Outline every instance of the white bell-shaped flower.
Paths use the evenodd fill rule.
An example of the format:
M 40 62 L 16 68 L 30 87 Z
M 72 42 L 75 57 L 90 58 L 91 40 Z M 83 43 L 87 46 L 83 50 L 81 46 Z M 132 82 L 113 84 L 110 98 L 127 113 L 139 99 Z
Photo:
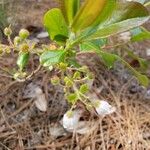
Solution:
M 95 103 L 95 107 L 96 111 L 99 115 L 104 116 L 110 114 L 111 114 L 116 111 L 116 108 L 110 105 L 107 101 L 101 100 L 102 101 L 97 100 Z
M 67 131 L 72 132 L 77 129 L 80 117 L 81 114 L 80 111 L 69 111 L 65 113 L 63 117 L 62 124 L 63 122 L 63 126 Z

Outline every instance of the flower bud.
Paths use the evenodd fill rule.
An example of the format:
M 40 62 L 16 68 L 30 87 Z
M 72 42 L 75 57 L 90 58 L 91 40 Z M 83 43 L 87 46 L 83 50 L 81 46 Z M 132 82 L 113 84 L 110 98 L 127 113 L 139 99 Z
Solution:
M 29 36 L 29 31 L 25 29 L 21 29 L 19 33 L 20 38 L 25 39 Z
M 25 43 L 24 43 L 20 45 L 20 50 L 21 52 L 25 52 L 25 53 L 29 52 L 29 45 Z
M 66 64 L 62 62 L 59 64 L 59 68 L 62 70 L 66 70 L 67 68 L 67 64 Z
M 21 42 L 21 38 L 18 36 L 17 35 L 14 39 L 14 45 L 16 46 Z
M 65 77 L 64 80 L 66 86 L 68 87 L 72 87 L 73 85 L 72 81 L 67 77 Z
M 78 71 L 76 71 L 73 76 L 73 79 L 80 79 L 81 77 L 81 73 Z
M 12 33 L 12 31 L 10 27 L 7 27 L 4 29 L 4 33 L 6 36 L 10 36 Z
M 103 100 L 99 101 L 98 99 L 95 103 L 94 101 L 94 104 L 96 111 L 99 115 L 104 116 L 110 114 L 111 114 L 116 111 L 116 108 L 111 106 L 109 103 Z
M 58 85 L 60 82 L 60 80 L 58 76 L 54 76 L 51 80 L 51 83 L 54 85 Z

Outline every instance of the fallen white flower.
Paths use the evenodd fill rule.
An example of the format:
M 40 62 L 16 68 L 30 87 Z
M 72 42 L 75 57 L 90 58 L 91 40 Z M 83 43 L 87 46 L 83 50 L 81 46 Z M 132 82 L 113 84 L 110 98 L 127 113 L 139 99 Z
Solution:
M 64 114 L 63 118 L 60 122 L 63 126 L 65 130 L 72 133 L 73 132 L 75 132 L 81 134 L 86 134 L 91 132 L 96 128 L 96 124 L 94 123 L 92 123 L 88 121 L 79 121 L 79 120 L 81 116 L 82 110 L 76 110 L 74 111 L 68 111 L 68 112 Z
M 47 101 L 45 97 L 45 94 L 40 94 L 42 95 L 38 95 L 38 96 L 35 100 L 35 104 L 36 106 L 39 110 L 44 112 L 47 111 Z
M 34 100 L 35 105 L 39 110 L 44 112 L 46 111 L 48 106 L 46 105 L 48 105 L 47 102 L 45 95 L 42 90 L 41 87 L 35 84 L 32 83 L 28 85 L 24 91 L 23 96 L 23 98 L 33 98 Z
M 47 101 L 45 95 L 42 90 L 41 88 L 37 87 L 35 90 L 36 95 L 35 100 L 35 104 L 37 108 L 41 111 L 45 112 L 47 109 Z
M 63 127 L 69 132 L 72 132 L 77 129 L 77 128 L 81 114 L 81 112 L 76 110 L 77 111 L 69 111 L 64 114 L 62 122 Z
M 110 105 L 107 101 L 101 100 L 102 101 L 97 100 L 95 103 L 95 107 L 96 111 L 99 115 L 104 116 L 110 114 L 111 114 L 116 111 L 116 108 Z

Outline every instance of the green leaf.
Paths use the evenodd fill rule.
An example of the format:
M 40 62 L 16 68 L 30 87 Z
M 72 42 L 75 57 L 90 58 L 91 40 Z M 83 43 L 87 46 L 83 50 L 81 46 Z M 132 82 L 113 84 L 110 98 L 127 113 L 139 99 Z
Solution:
M 99 51 L 97 50 L 96 52 L 104 61 L 108 67 L 112 67 L 113 66 L 115 61 L 117 60 L 121 62 L 127 67 L 129 68 L 127 69 L 130 69 L 134 75 L 143 86 L 148 86 L 149 84 L 149 80 L 147 76 L 142 74 L 134 69 L 135 68 L 131 67 L 129 63 L 128 63 L 123 59 L 117 55 L 106 52 L 99 50 Z
M 29 60 L 29 52 L 21 52 L 18 57 L 17 62 L 17 64 L 20 70 L 22 71 L 27 64 Z
M 79 10 L 73 21 L 72 28 L 74 32 L 81 30 L 91 25 L 96 19 L 99 15 L 100 13 L 103 9 L 107 0 L 94 0 L 96 1 L 90 0 L 86 0 L 83 5 Z
M 75 104 L 77 102 L 78 98 L 77 94 L 75 93 L 71 93 L 66 96 L 66 97 L 69 103 Z
M 90 41 L 84 42 L 81 44 L 80 45 L 80 51 L 93 51 L 95 49 L 101 49 L 99 48 L 103 46 L 107 43 L 107 39 L 106 38 L 104 39 L 99 39 Z
M 80 86 L 80 90 L 79 90 L 82 94 L 86 94 L 89 90 L 89 88 L 87 84 L 84 84 Z
M 118 61 L 122 62 L 123 64 L 131 70 L 134 75 L 142 85 L 147 86 L 148 86 L 149 82 L 149 80 L 147 76 L 142 74 L 134 69 L 132 66 L 123 59 L 120 57 L 118 55 L 107 52 L 100 50 L 100 48 L 98 48 L 91 46 L 91 42 L 89 46 L 93 49 L 91 49 L 92 51 L 97 53 L 100 58 L 101 58 L 104 63 L 108 68 L 112 68 L 115 62 Z M 140 61 L 141 65 L 144 65 L 144 63 L 142 59 L 138 60 Z
M 82 40 L 86 41 L 87 40 L 91 40 L 95 39 L 104 38 L 112 35 L 115 34 L 126 31 L 132 28 L 139 26 L 145 22 L 149 19 L 149 14 L 147 10 L 142 4 L 135 2 L 124 2 L 126 3 L 121 2 L 117 2 L 115 8 L 107 17 L 100 22 L 100 24 L 93 28 L 94 27 L 89 28 L 83 32 L 79 39 Z
M 76 14 L 79 8 L 80 0 L 63 0 L 63 5 L 64 9 L 63 7 L 64 13 L 64 15 L 66 19 L 68 24 L 71 25 L 72 21 L 73 21 L 74 17 Z
M 102 11 L 96 19 L 94 23 L 93 22 L 92 26 L 98 25 L 105 21 L 105 20 L 109 19 L 110 16 L 116 8 L 117 4 L 117 0 L 108 0 L 110 1 L 107 0 L 105 3 L 105 5 Z
M 65 50 L 50 50 L 52 51 L 47 51 L 43 53 L 40 57 L 40 63 L 44 66 L 46 67 L 49 66 L 57 64 L 63 61 L 64 61 L 64 59 L 66 52 Z
M 44 16 L 44 25 L 48 32 L 50 37 L 52 40 L 56 40 L 57 42 L 61 42 L 63 43 L 68 37 L 68 28 L 64 18 L 60 9 L 56 8 L 49 10 Z
M 101 29 L 98 29 L 94 34 L 89 37 L 88 36 L 88 40 L 103 38 L 109 37 L 109 36 L 123 32 L 127 31 L 128 30 L 137 26 L 139 26 L 148 20 L 148 17 L 141 17 L 143 18 L 139 18 L 129 19 L 121 22 L 115 23 L 113 24 L 108 26 Z

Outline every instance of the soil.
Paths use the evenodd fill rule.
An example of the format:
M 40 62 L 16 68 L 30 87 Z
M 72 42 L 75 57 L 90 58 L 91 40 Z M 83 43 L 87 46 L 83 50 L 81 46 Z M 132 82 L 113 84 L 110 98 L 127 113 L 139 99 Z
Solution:
M 24 82 L 17 82 L 3 69 L 8 68 L 11 72 L 16 66 L 16 54 L 7 55 L 1 58 L 0 59 L 0 150 L 60 150 L 150 150 L 150 93 L 148 88 L 141 86 L 128 70 L 118 61 L 113 69 L 107 69 L 95 54 L 88 53 L 83 55 L 79 55 L 77 59 L 84 65 L 87 65 L 94 74 L 95 78 L 90 95 L 92 98 L 97 97 L 100 99 L 104 99 L 116 107 L 117 111 L 113 114 L 104 118 L 94 116 L 85 111 L 85 113 L 88 117 L 87 122 L 92 126 L 94 123 L 94 129 L 84 135 L 74 134 L 66 132 L 62 127 L 60 121 L 63 115 L 69 107 L 63 96 L 63 91 L 60 87 L 51 85 L 50 79 L 54 74 L 56 72 L 50 72 L 42 68 L 42 69 L 29 80 Z M 13 27 L 17 27 L 16 34 L 22 26 L 32 30 L 32 36 L 36 38 L 36 33 L 43 31 L 42 24 L 42 15 L 50 8 L 57 5 L 51 0 L 16 0 L 14 1 L 10 1 L 8 9 L 14 11 L 9 11 L 9 16 L 14 18 L 9 18 L 16 21 Z M 40 87 L 44 94 L 48 103 L 48 109 L 46 112 L 42 112 L 35 107 L 35 99 L 26 95 L 30 95 L 35 87 Z M 140 56 L 150 60 L 146 53 L 146 50 L 150 48 L 150 41 L 143 41 L 145 42 L 135 43 L 127 46 L 137 52 Z M 33 56 L 30 60 L 27 70 L 31 72 L 37 68 L 39 62 L 36 56 Z M 123 48 L 117 48 L 118 53 L 122 53 Z M 109 41 L 114 42 L 114 37 Z M 126 58 L 126 53 L 122 55 Z M 149 27 L 147 22 L 147 27 Z

